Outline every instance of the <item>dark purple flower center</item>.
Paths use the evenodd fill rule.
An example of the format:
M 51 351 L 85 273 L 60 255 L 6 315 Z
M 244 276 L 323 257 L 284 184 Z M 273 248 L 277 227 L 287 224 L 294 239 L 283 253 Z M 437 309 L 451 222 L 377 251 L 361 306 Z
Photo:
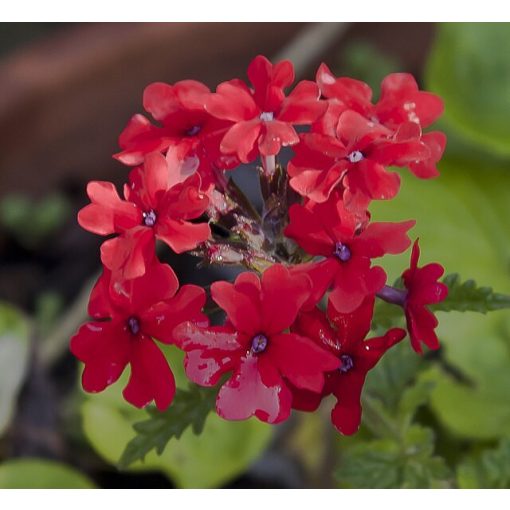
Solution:
M 157 216 L 154 210 L 151 210 L 147 212 L 143 212 L 143 221 L 145 225 L 149 227 L 153 227 L 155 225 L 157 218 Z
M 140 323 L 138 318 L 134 317 L 130 317 L 127 322 L 127 326 L 131 334 L 135 336 L 140 332 Z
M 334 254 L 339 260 L 343 262 L 347 262 L 351 257 L 351 252 L 348 246 L 340 242 L 337 242 L 335 246 Z
M 260 353 L 264 351 L 267 347 L 268 343 L 268 339 L 265 335 L 261 334 L 259 334 L 254 337 L 253 336 L 251 348 L 252 353 Z
M 199 125 L 195 125 L 193 126 L 187 130 L 185 134 L 190 137 L 195 136 L 201 131 L 202 127 Z
M 357 150 L 348 154 L 347 159 L 352 163 L 357 163 L 363 160 L 364 158 L 364 156 L 362 152 L 358 150 Z
M 350 355 L 344 354 L 340 356 L 340 359 L 342 363 L 340 367 L 339 368 L 340 372 L 345 373 L 349 371 L 354 367 L 354 363 L 352 358 Z

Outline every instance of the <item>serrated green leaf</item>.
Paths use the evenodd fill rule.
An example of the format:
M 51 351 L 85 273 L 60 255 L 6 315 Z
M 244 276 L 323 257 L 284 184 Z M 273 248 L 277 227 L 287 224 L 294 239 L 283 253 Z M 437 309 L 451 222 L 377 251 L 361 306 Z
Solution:
M 18 459 L 10 460 L 0 464 L 0 489 L 88 489 L 95 488 L 94 483 L 83 474 L 64 464 L 54 461 L 39 459 L 22 458 Z
M 0 303 L 0 436 L 6 430 L 12 417 L 17 397 L 23 383 L 28 366 L 29 344 L 29 334 L 30 328 L 27 320 L 20 312 L 10 305 Z
M 433 430 L 419 426 L 411 426 L 399 442 L 397 439 L 387 439 L 364 442 L 356 444 L 345 450 L 341 459 L 341 465 L 335 474 L 341 487 L 356 488 L 430 488 L 449 487 L 451 483 L 451 474 L 443 459 L 434 455 L 434 435 Z
M 450 274 L 441 281 L 448 286 L 448 297 L 443 301 L 431 306 L 431 309 L 438 311 L 458 311 L 463 312 L 468 311 L 472 311 L 480 313 L 510 308 L 510 296 L 494 292 L 491 287 L 479 287 L 474 280 L 470 279 L 463 282 L 461 280 L 459 274 Z
M 504 437 L 500 442 L 497 448 L 491 449 L 487 449 L 477 456 L 472 456 L 463 461 L 457 468 L 457 482 L 460 489 L 491 489 L 510 488 L 510 439 Z
M 127 445 L 119 461 L 119 468 L 125 468 L 137 460 L 143 460 L 149 451 L 155 449 L 158 455 L 162 454 L 169 441 L 173 438 L 179 439 L 185 430 L 190 427 L 195 434 L 200 434 L 204 427 L 205 421 L 209 413 L 213 409 L 217 390 L 191 385 L 188 390 L 178 389 L 171 406 L 165 411 L 161 412 L 156 409 L 149 409 L 150 419 L 138 422 L 133 427 L 137 434 Z

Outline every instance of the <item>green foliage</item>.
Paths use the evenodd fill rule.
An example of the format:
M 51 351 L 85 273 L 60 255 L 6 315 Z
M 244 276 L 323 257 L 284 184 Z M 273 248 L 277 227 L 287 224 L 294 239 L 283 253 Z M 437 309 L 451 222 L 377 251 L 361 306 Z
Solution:
M 29 249 L 35 248 L 52 233 L 66 222 L 70 216 L 71 208 L 69 202 L 65 196 L 58 194 L 52 195 L 36 203 L 27 196 L 14 194 L 4 197 L 0 202 L 0 224 L 10 231 L 17 239 L 19 243 Z
M 0 489 L 88 489 L 95 488 L 94 483 L 81 473 L 68 466 L 54 461 L 38 459 L 30 459 L 25 458 L 10 460 L 0 464 Z
M 457 481 L 459 488 L 466 489 L 497 489 L 510 487 L 510 438 L 503 438 L 496 449 L 487 449 L 477 456 L 471 456 L 459 465 L 457 469 Z
M 0 303 L 0 436 L 6 430 L 13 415 L 17 397 L 23 383 L 28 366 L 29 348 L 29 338 L 30 326 L 24 316 L 17 310 L 9 305 Z
M 188 390 L 178 389 L 172 404 L 165 412 L 161 412 L 154 408 L 148 410 L 150 419 L 136 423 L 133 427 L 138 434 L 128 443 L 119 462 L 119 467 L 125 468 L 137 460 L 143 460 L 148 452 L 154 449 L 161 455 L 169 441 L 173 438 L 179 439 L 184 431 L 190 426 L 195 434 L 200 434 L 204 427 L 205 421 L 209 413 L 213 409 L 216 395 L 216 390 L 201 387 L 191 384 Z
M 394 439 L 382 439 L 358 443 L 344 453 L 341 466 L 335 473 L 341 487 L 350 488 L 448 488 L 451 484 L 451 474 L 443 459 L 433 455 L 434 445 L 434 435 L 431 429 L 415 425 L 408 429 L 400 442 Z
M 468 141 L 476 144 L 488 151 L 505 156 L 510 155 L 510 124 L 508 120 L 510 113 L 510 62 L 508 58 L 510 51 L 510 29 L 507 23 L 443 23 L 438 26 L 436 37 L 429 61 L 426 76 L 427 88 L 439 94 L 445 101 L 444 123 Z
M 436 311 L 461 311 L 459 312 L 472 311 L 482 313 L 501 309 L 510 308 L 510 296 L 494 292 L 491 287 L 478 287 L 475 281 L 471 279 L 462 283 L 459 274 L 451 274 L 444 278 L 442 282 L 447 285 L 449 290 L 447 298 L 442 302 L 432 306 L 431 308 Z

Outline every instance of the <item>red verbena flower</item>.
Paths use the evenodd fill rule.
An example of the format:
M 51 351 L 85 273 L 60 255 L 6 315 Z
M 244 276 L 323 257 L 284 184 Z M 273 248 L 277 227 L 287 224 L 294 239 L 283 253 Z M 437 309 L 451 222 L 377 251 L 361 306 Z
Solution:
M 231 157 L 227 158 L 219 151 L 220 142 L 231 122 L 215 118 L 205 110 L 205 103 L 211 91 L 205 84 L 193 80 L 184 80 L 171 85 L 159 82 L 153 83 L 145 89 L 143 97 L 144 109 L 161 125 L 155 125 L 143 115 L 137 114 L 133 116 L 119 137 L 119 145 L 123 150 L 114 157 L 126 165 L 140 165 L 146 155 L 152 152 L 166 152 L 169 147 L 175 147 L 183 157 L 198 158 L 201 168 L 208 168 L 211 164 L 221 168 L 230 168 L 237 165 L 238 161 Z
M 371 200 L 393 199 L 398 192 L 400 184 L 399 174 L 387 171 L 386 166 L 403 166 L 418 165 L 423 174 L 431 156 L 431 149 L 421 138 L 421 129 L 414 123 L 404 123 L 394 132 L 382 125 L 367 119 L 353 110 L 346 110 L 331 103 L 327 113 L 312 128 L 312 132 L 301 135 L 300 142 L 295 148 L 296 155 L 289 164 L 288 169 L 291 187 L 301 194 L 316 202 L 325 202 L 336 187 L 342 189 L 344 203 L 348 208 L 365 211 Z M 433 139 L 427 139 L 432 149 L 436 149 Z
M 101 260 L 106 267 L 114 272 L 121 271 L 121 276 L 128 279 L 138 277 L 144 274 L 147 261 L 153 258 L 156 238 L 161 240 L 178 254 L 192 249 L 210 237 L 210 226 L 206 223 L 191 223 L 190 220 L 200 217 L 208 207 L 209 201 L 207 196 L 199 190 L 199 177 L 196 173 L 189 176 L 184 167 L 175 162 L 169 165 L 165 157 L 158 153 L 147 155 L 143 171 L 141 167 L 132 170 L 130 176 L 130 185 L 124 187 L 124 201 L 120 198 L 114 185 L 109 182 L 93 181 L 88 184 L 87 192 L 92 203 L 84 207 L 78 214 L 78 222 L 86 230 L 101 235 L 120 234 L 116 237 L 105 241 L 101 248 Z
M 360 397 L 367 373 L 374 367 L 387 350 L 404 338 L 406 332 L 399 328 L 390 329 L 384 336 L 364 340 L 369 331 L 373 312 L 374 296 L 365 299 L 359 308 L 348 314 L 341 314 L 330 304 L 326 315 L 318 309 L 299 314 L 292 330 L 302 335 L 313 339 L 320 345 L 327 348 L 342 362 L 339 368 L 327 374 L 323 393 L 319 396 L 293 387 L 293 407 L 300 410 L 311 411 L 315 410 L 324 396 L 332 394 L 338 399 L 331 413 L 332 422 L 339 432 L 346 435 L 354 434 L 360 426 L 362 411 Z
M 407 292 L 404 302 L 407 326 L 413 349 L 418 353 L 422 353 L 422 342 L 431 349 L 439 349 L 439 342 L 435 330 L 438 324 L 437 317 L 425 306 L 431 304 L 438 303 L 446 299 L 448 292 L 447 286 L 437 280 L 445 273 L 443 267 L 436 263 L 431 263 L 419 268 L 418 263 L 420 251 L 417 239 L 412 250 L 410 268 L 405 271 L 402 276 Z
M 319 100 L 320 94 L 318 87 L 314 82 L 306 81 L 299 82 L 289 96 L 285 97 L 284 90 L 294 82 L 294 71 L 291 61 L 283 61 L 273 65 L 267 58 L 259 55 L 249 65 L 247 74 L 253 86 L 251 90 L 242 80 L 233 80 L 222 83 L 218 86 L 215 93 L 210 95 L 206 104 L 207 111 L 216 117 L 233 122 L 221 142 L 221 150 L 226 154 L 236 154 L 241 161 L 246 163 L 254 160 L 258 154 L 265 156 L 276 155 L 282 147 L 296 144 L 299 140 L 293 125 L 309 125 L 320 117 L 328 106 Z
M 444 110 L 444 103 L 440 97 L 430 92 L 420 91 L 415 79 L 410 73 L 392 73 L 385 77 L 381 84 L 381 95 L 377 103 L 372 104 L 372 90 L 367 84 L 361 81 L 343 77 L 337 79 L 325 64 L 321 64 L 316 75 L 316 79 L 322 93 L 325 97 L 342 103 L 348 108 L 356 111 L 368 119 L 381 124 L 392 130 L 397 130 L 399 126 L 407 122 L 417 123 L 422 128 L 428 127 L 440 117 Z
M 231 376 L 220 389 L 216 404 L 218 414 L 226 419 L 241 420 L 254 415 L 265 422 L 276 423 L 285 420 L 289 415 L 291 407 L 291 393 L 285 380 L 297 387 L 320 393 L 324 383 L 324 373 L 338 367 L 340 361 L 326 350 L 304 336 L 287 331 L 310 292 L 310 281 L 306 275 L 292 275 L 283 265 L 274 265 L 265 271 L 260 279 L 253 273 L 245 272 L 238 276 L 234 284 L 226 282 L 214 282 L 211 287 L 212 298 L 226 313 L 228 322 L 223 326 L 201 328 L 190 323 L 182 325 L 175 331 L 180 340 L 179 346 L 186 352 L 185 364 L 188 377 L 199 385 L 214 386 L 224 374 L 231 372 Z
M 406 250 L 411 243 L 406 232 L 415 224 L 414 220 L 397 223 L 380 222 L 367 224 L 367 220 L 363 220 L 345 209 L 341 201 L 335 193 L 327 202 L 320 204 L 292 205 L 289 212 L 290 220 L 284 235 L 293 239 L 309 254 L 326 257 L 315 264 L 315 272 L 320 268 L 323 273 L 324 292 L 330 285 L 334 286 L 328 298 L 339 312 L 348 313 L 358 308 L 366 297 L 374 294 L 384 286 L 386 279 L 385 271 L 379 266 L 371 267 L 371 259 L 388 254 L 397 254 Z
M 123 392 L 125 400 L 138 407 L 143 407 L 153 400 L 160 411 L 166 409 L 172 401 L 175 391 L 175 381 L 168 363 L 153 338 L 167 344 L 174 343 L 173 329 L 183 321 L 191 321 L 201 324 L 208 323 L 201 311 L 206 298 L 204 289 L 191 285 L 179 286 L 178 280 L 170 266 L 155 262 L 142 277 L 126 281 L 114 280 L 110 271 L 106 268 L 92 291 L 89 304 L 89 314 L 93 320 L 83 325 L 71 340 L 70 348 L 72 353 L 85 364 L 82 379 L 83 388 L 89 392 L 99 392 L 115 382 L 129 363 L 131 370 L 129 381 Z

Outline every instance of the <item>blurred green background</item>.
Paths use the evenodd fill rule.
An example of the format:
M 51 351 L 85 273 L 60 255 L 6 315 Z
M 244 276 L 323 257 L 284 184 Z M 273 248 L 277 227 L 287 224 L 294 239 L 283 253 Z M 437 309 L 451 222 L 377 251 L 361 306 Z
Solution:
M 253 420 L 232 424 L 210 415 L 202 435 L 196 436 L 188 429 L 179 441 L 171 440 L 162 456 L 151 453 L 144 462 L 120 473 L 115 466 L 127 442 L 133 437 L 132 424 L 147 417 L 121 400 L 121 381 L 100 395 L 84 395 L 79 388 L 79 368 L 66 353 L 65 340 L 69 325 L 61 324 L 74 307 L 80 313 L 80 293 L 99 262 L 96 240 L 76 229 L 74 213 L 84 202 L 84 186 L 87 179 L 108 179 L 112 174 L 120 182 L 124 177 L 119 166 L 102 171 L 102 165 L 76 169 L 83 149 L 70 154 L 64 145 L 58 158 L 40 151 L 31 161 L 34 176 L 49 168 L 48 160 L 73 170 L 73 176 L 49 177 L 39 190 L 22 170 L 29 160 L 17 156 L 0 157 L 0 487 L 410 487 L 510 488 L 510 313 L 439 313 L 441 350 L 419 358 L 404 344 L 390 352 L 370 375 L 364 393 L 364 422 L 359 435 L 349 438 L 338 435 L 329 424 L 329 402 L 313 415 L 296 413 L 289 422 L 274 428 Z M 350 24 L 310 67 L 308 78 L 323 59 L 336 73 L 366 80 L 377 96 L 381 79 L 390 72 L 412 71 L 422 88 L 439 94 L 445 101 L 445 114 L 434 129 L 444 130 L 448 136 L 447 150 L 439 166 L 441 177 L 430 181 L 419 181 L 406 170 L 400 171 L 403 186 L 396 200 L 372 204 L 372 217 L 377 220 L 418 220 L 412 235 L 421 238 L 422 262 L 439 261 L 447 271 L 510 295 L 510 24 Z M 56 25 L 0 25 L 0 93 L 11 86 L 5 70 L 41 65 L 33 60 L 42 54 L 49 59 L 74 32 L 99 38 L 94 28 Z M 245 30 L 240 23 L 234 63 L 242 70 L 253 55 L 263 51 L 271 57 L 305 28 L 299 24 L 261 24 L 273 36 L 262 48 L 242 39 Z M 142 84 L 125 105 L 103 113 L 105 116 L 116 116 L 114 134 L 104 128 L 105 147 L 94 147 L 94 137 L 81 136 L 81 144 L 89 143 L 106 169 L 111 153 L 115 152 L 114 139 L 130 113 L 139 112 Z M 408 264 L 409 253 L 383 261 L 392 282 Z M 132 26 L 132 35 L 121 33 L 123 44 L 132 39 L 139 41 L 139 52 L 154 49 L 141 27 Z M 0 131 L 16 130 L 12 111 L 0 101 Z M 179 354 L 170 348 L 167 353 L 180 385 L 185 386 Z M 123 52 L 112 68 L 122 77 L 131 69 Z M 17 150 L 30 152 L 31 133 L 36 139 L 38 131 L 28 129 Z M 117 83 L 107 71 L 95 71 L 94 83 Z M 183 262 L 177 269 L 187 282 L 191 277 L 193 261 Z M 146 84 L 157 74 L 157 67 L 136 78 Z M 202 77 L 198 71 L 173 80 L 190 77 L 219 82 L 216 76 Z M 188 70 L 177 60 L 172 64 L 177 74 Z M 39 113 L 52 105 L 40 104 L 32 112 Z M 220 63 L 224 58 L 219 50 L 213 56 Z M 49 145 L 59 139 L 51 123 L 54 136 Z

